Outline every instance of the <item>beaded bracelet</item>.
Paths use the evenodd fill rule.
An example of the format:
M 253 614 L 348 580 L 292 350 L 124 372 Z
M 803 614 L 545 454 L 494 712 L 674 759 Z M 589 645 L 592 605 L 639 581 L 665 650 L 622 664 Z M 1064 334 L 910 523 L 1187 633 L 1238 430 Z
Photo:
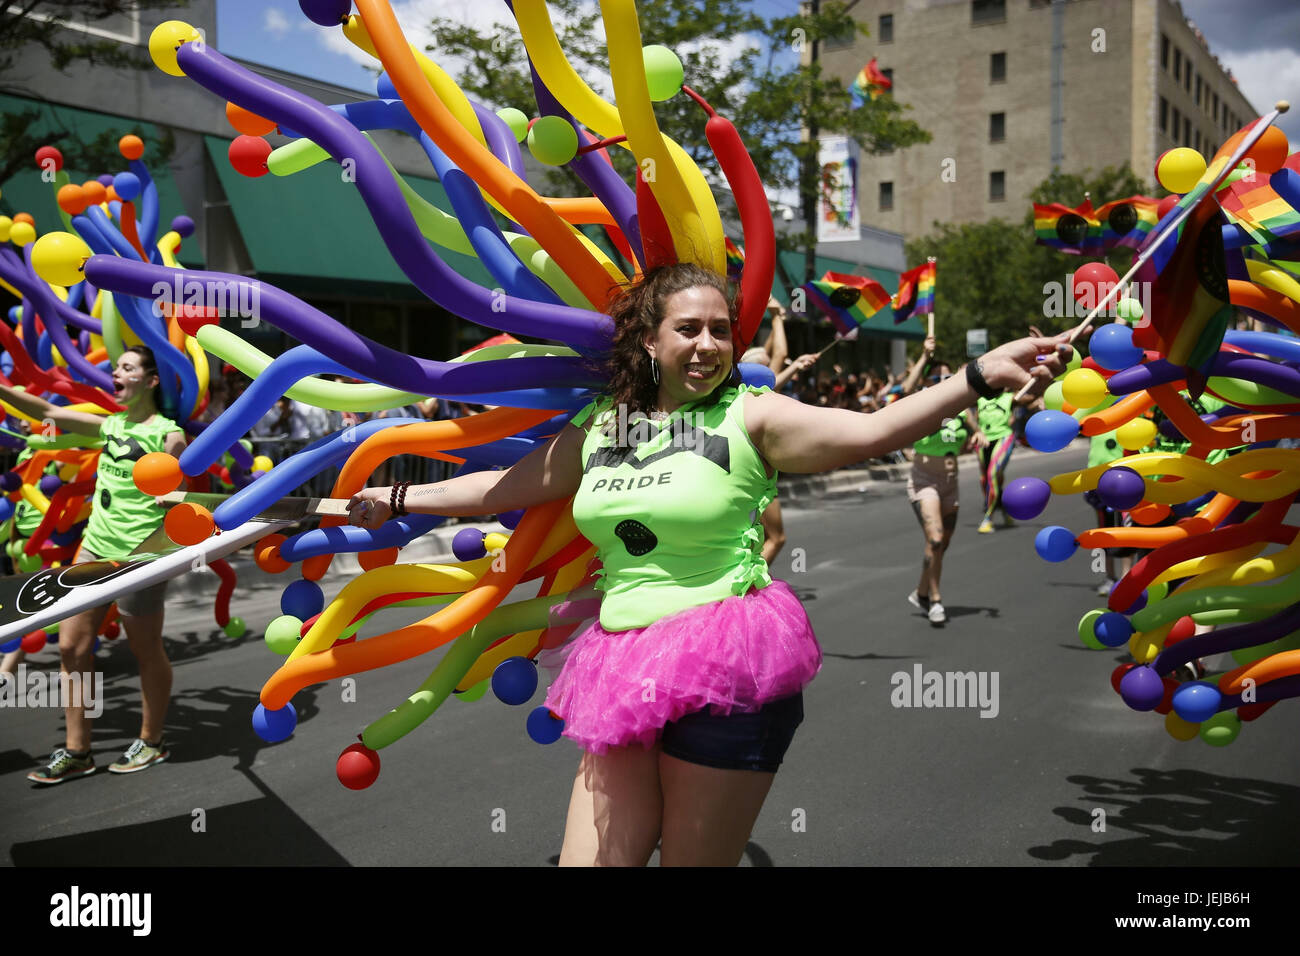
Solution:
M 411 481 L 400 481 L 391 486 L 390 491 L 390 511 L 393 517 L 401 517 L 408 513 L 404 507 L 404 503 L 407 490 L 412 483 Z

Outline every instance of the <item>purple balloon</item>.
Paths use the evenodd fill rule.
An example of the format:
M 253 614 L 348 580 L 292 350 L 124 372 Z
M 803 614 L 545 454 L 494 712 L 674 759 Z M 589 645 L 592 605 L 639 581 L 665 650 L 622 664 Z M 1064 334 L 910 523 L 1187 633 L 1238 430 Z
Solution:
M 483 534 L 479 529 L 467 528 L 458 532 L 454 537 L 452 546 L 454 554 L 459 561 L 470 561 L 479 559 L 487 555 Z
M 337 27 L 346 19 L 351 10 L 351 0 L 299 0 L 299 6 L 306 17 L 314 23 L 327 27 Z
M 1159 705 L 1164 695 L 1164 685 L 1161 678 L 1151 666 L 1139 666 L 1129 670 L 1120 681 L 1120 693 L 1126 704 L 1132 709 L 1140 711 L 1152 711 Z
M 1098 479 L 1097 491 L 1107 506 L 1115 510 L 1125 511 L 1132 509 L 1145 498 L 1145 482 L 1141 475 L 1131 468 L 1123 466 L 1108 468 Z
M 195 224 L 191 217 L 182 215 L 174 218 L 171 223 L 171 229 L 179 234 L 182 238 L 186 238 L 192 235 L 195 229 Z
M 7 471 L 0 475 L 0 489 L 7 493 L 11 493 L 19 489 L 22 484 L 22 479 L 18 474 L 12 471 Z
M 1038 477 L 1023 477 L 1012 480 L 1004 489 L 1002 500 L 1007 514 L 1018 520 L 1030 520 L 1039 516 L 1045 508 L 1051 496 L 1051 489 L 1049 483 Z
M 51 496 L 62 486 L 63 482 L 58 475 L 51 474 L 42 476 L 38 484 L 40 491 L 47 496 Z

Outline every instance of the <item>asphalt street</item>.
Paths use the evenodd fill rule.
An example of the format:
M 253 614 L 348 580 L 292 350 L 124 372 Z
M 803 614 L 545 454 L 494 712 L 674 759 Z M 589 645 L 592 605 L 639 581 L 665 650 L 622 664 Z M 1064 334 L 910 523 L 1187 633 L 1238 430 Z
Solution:
M 1089 528 L 1091 513 L 1076 499 L 1054 502 L 1038 520 L 978 536 L 979 491 L 973 468 L 965 465 L 959 526 L 945 563 L 943 594 L 950 622 L 935 628 L 904 599 L 915 585 L 923 542 L 901 484 L 878 483 L 785 510 L 788 543 L 773 568 L 803 599 L 825 652 L 825 667 L 805 693 L 806 716 L 754 829 L 746 865 L 1043 866 L 1293 865 L 1300 857 L 1300 766 L 1294 758 L 1294 709 L 1285 702 L 1245 728 L 1226 749 L 1173 741 L 1158 715 L 1131 712 L 1110 688 L 1109 675 L 1123 655 L 1084 649 L 1075 633 L 1080 615 L 1101 604 L 1087 554 L 1050 566 L 1034 555 L 1032 537 L 1046 523 Z M 209 598 L 177 596 L 168 606 L 167 646 L 176 669 L 167 763 L 128 777 L 103 772 L 137 733 L 139 698 L 133 659 L 123 641 L 98 652 L 108 701 L 94 733 L 97 774 L 45 790 L 23 778 L 62 738 L 62 714 L 49 708 L 0 710 L 0 859 L 11 865 L 548 865 L 557 859 L 578 751 L 569 741 L 539 747 L 524 732 L 525 707 L 509 707 L 488 696 L 474 703 L 451 700 L 423 726 L 382 752 L 383 772 L 370 790 L 350 792 L 335 779 L 335 759 L 365 725 L 403 700 L 436 663 L 436 655 L 359 676 L 355 702 L 344 701 L 338 681 L 307 688 L 294 699 L 301 719 L 291 739 L 271 746 L 255 737 L 248 722 L 260 687 L 278 662 L 259 638 L 261 627 L 277 613 L 279 585 L 246 585 L 236 594 L 235 611 L 251 623 L 252 635 L 233 642 L 214 629 Z M 896 685 L 921 672 L 975 672 L 991 696 L 985 706 L 902 707 Z M 1010 474 L 1050 475 L 1083 464 L 1082 445 L 1059 455 L 1012 458 Z M 422 616 L 408 609 L 379 618 L 385 628 Z M 49 648 L 30 663 L 58 668 Z

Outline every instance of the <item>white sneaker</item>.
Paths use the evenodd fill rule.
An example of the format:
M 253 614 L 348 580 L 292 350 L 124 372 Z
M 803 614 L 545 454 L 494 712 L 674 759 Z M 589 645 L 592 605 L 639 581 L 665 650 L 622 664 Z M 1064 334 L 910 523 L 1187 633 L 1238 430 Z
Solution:
M 1114 587 L 1116 582 L 1113 579 L 1107 578 L 1095 589 L 1097 594 L 1104 597 L 1108 596 Z
M 910 604 L 917 609 L 923 611 L 927 611 L 930 606 L 930 602 L 928 598 L 919 597 L 919 591 L 915 590 L 908 595 L 907 599 Z
M 930 606 L 928 614 L 929 620 L 932 624 L 942 624 L 946 622 L 946 617 L 945 610 L 942 604 L 938 602 L 934 602 Z

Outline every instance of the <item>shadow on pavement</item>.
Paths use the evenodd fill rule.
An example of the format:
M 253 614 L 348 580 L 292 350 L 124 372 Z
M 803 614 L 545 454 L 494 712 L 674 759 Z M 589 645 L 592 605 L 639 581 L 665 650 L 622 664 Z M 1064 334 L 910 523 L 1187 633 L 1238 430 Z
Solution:
M 1036 860 L 1057 861 L 1090 854 L 1092 866 L 1293 866 L 1300 855 L 1300 832 L 1294 825 L 1300 810 L 1300 788 L 1272 782 L 1231 777 L 1194 770 L 1161 771 L 1139 768 L 1131 771 L 1136 780 L 1122 780 L 1083 776 L 1069 777 L 1069 782 L 1081 788 L 1080 806 L 1057 807 L 1054 814 L 1081 828 L 1080 839 L 1063 839 L 1046 846 L 1029 847 L 1027 853 Z M 1092 832 L 1097 807 L 1105 811 L 1105 832 Z

